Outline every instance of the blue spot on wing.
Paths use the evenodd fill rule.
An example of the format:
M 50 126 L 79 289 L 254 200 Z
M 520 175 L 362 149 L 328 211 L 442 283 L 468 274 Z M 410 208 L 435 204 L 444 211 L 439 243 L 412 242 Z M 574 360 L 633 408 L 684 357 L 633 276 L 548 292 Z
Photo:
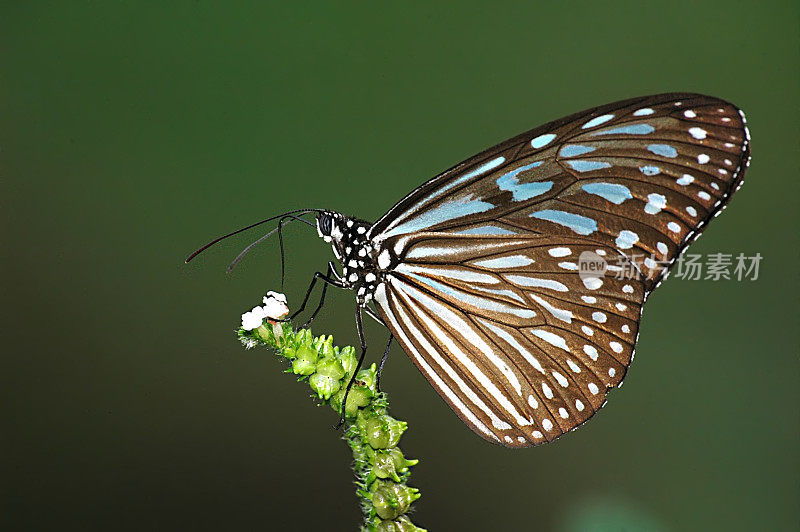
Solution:
M 590 183 L 582 186 L 582 189 L 587 192 L 602 197 L 608 201 L 618 205 L 621 204 L 628 199 L 632 199 L 633 197 L 629 189 L 624 185 L 608 183 Z
M 459 182 L 480 175 L 489 171 L 499 166 L 504 162 L 505 162 L 505 158 L 501 156 L 491 160 L 485 163 L 479 167 L 463 175 L 459 178 Z
M 469 196 L 451 200 L 435 208 L 421 214 L 397 226 L 385 234 L 389 236 L 396 234 L 403 234 L 420 231 L 424 231 L 433 226 L 467 216 L 488 211 L 496 207 L 493 204 L 476 199 Z
M 557 210 L 543 210 L 530 214 L 530 217 L 536 218 L 552 222 L 569 228 L 579 235 L 588 235 L 597 230 L 597 224 L 595 220 L 590 218 L 575 214 Z
M 611 164 L 606 162 L 589 160 L 574 160 L 566 161 L 573 169 L 580 172 L 584 172 L 606 168 L 611 167 Z
M 514 201 L 523 201 L 548 192 L 553 187 L 553 181 L 541 182 L 519 183 L 517 176 L 521 173 L 541 165 L 541 161 L 536 162 L 520 167 L 505 174 L 496 180 L 499 189 L 512 192 Z
M 474 235 L 516 235 L 517 233 L 500 227 L 494 226 L 481 226 L 483 227 L 472 228 L 456 232 L 457 234 Z
M 654 127 L 648 124 L 633 124 L 612 129 L 599 131 L 591 134 L 594 135 L 624 134 L 644 135 L 655 131 Z
M 651 144 L 646 148 L 652 153 L 666 157 L 673 158 L 677 157 L 678 153 L 676 149 L 671 146 L 663 144 Z
M 562 157 L 572 157 L 579 156 L 584 154 L 589 153 L 596 149 L 593 147 L 578 145 L 565 145 L 561 150 L 559 155 Z
M 647 165 L 649 166 L 643 166 L 638 169 L 643 173 L 648 176 L 652 176 L 656 175 L 660 173 L 660 168 L 656 166 L 651 166 Z

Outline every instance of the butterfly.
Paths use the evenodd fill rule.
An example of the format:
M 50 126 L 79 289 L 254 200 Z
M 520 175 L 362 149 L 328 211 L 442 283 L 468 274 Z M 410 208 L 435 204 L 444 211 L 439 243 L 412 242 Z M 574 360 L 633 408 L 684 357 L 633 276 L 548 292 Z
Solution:
M 631 99 L 593 108 L 538 127 L 479 153 L 417 187 L 374 223 L 325 209 L 286 212 L 279 224 L 313 212 L 319 236 L 331 245 L 339 264 L 329 263 L 327 273 L 318 272 L 313 279 L 356 292 L 356 321 L 364 354 L 366 350 L 361 313 L 366 312 L 387 327 L 433 387 L 468 427 L 487 441 L 510 447 L 526 447 L 551 441 L 583 424 L 604 405 L 608 391 L 621 384 L 633 359 L 643 305 L 684 250 L 722 210 L 742 184 L 751 146 L 743 112 L 724 100 L 697 94 L 671 93 Z M 600 271 L 584 271 L 585 257 L 604 263 Z M 305 307 L 314 285 L 312 281 L 300 311 Z

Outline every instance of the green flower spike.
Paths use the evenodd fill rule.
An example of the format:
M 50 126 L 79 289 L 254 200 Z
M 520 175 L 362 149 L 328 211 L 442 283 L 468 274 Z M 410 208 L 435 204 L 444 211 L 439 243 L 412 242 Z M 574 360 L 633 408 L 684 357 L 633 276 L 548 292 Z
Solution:
M 344 436 L 353 452 L 357 489 L 364 515 L 362 531 L 393 532 L 425 532 L 423 528 L 416 527 L 408 517 L 412 503 L 420 497 L 419 490 L 406 485 L 411 469 L 419 460 L 407 460 L 397 444 L 409 425 L 388 415 L 388 400 L 385 394 L 377 391 L 377 370 L 375 364 L 359 371 L 346 399 Z M 264 306 L 255 308 L 242 315 L 242 325 L 238 331 L 239 338 L 248 349 L 261 345 L 277 350 L 277 354 L 291 362 L 287 372 L 297 375 L 300 380 L 306 380 L 322 404 L 329 404 L 339 416 L 347 387 L 359 361 L 354 348 L 334 346 L 332 336 L 313 337 L 309 329 L 294 331 L 288 323 L 273 321 L 289 314 L 285 296 L 270 291 L 264 298 Z

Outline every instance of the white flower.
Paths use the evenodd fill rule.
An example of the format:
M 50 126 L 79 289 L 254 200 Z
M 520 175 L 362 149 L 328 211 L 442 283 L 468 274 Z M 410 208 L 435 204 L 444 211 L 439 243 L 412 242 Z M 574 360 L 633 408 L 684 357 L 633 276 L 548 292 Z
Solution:
M 250 311 L 242 314 L 242 328 L 249 331 L 254 329 L 262 325 L 263 319 L 267 317 L 267 314 L 265 308 L 257 306 Z
M 274 298 L 279 300 L 283 302 L 284 304 L 287 303 L 287 299 L 285 295 L 284 294 L 272 291 L 268 291 L 266 296 L 264 298 L 264 302 L 266 303 L 268 298 Z
M 266 319 L 276 320 L 286 316 L 289 312 L 286 296 L 283 294 L 270 291 L 263 299 L 264 304 L 263 311 L 264 309 Z

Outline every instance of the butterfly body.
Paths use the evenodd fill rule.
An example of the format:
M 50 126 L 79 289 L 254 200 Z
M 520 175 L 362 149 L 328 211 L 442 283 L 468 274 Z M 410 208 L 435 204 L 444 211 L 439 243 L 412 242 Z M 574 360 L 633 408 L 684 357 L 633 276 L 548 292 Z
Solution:
M 337 275 L 338 286 L 355 290 L 360 309 L 371 305 L 431 384 L 470 428 L 488 441 L 515 448 L 545 443 L 581 425 L 603 406 L 608 390 L 621 384 L 633 357 L 643 304 L 681 253 L 720 212 L 741 185 L 749 157 L 749 135 L 741 111 L 723 100 L 695 94 L 664 94 L 614 103 L 566 117 L 508 140 L 465 161 L 415 189 L 373 224 L 326 210 L 317 214 L 318 234 L 331 244 L 343 271 Z M 604 275 L 579 271 L 581 260 L 588 255 L 608 264 Z
M 366 235 L 371 225 L 369 222 L 354 218 L 332 211 L 320 211 L 317 216 L 317 227 L 318 235 L 325 241 L 331 244 L 332 251 L 341 264 L 342 274 L 332 269 L 341 288 L 355 290 L 357 305 L 364 306 L 373 299 L 376 288 L 384 279 L 385 272 L 378 266 L 379 258 L 375 253 L 375 248 Z

